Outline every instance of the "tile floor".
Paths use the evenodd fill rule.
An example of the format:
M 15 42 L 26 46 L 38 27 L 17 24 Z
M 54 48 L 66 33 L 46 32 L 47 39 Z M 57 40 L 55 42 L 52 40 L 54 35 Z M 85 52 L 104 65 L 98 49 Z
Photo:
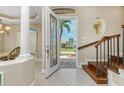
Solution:
M 42 74 L 41 75 L 40 68 L 41 65 L 40 64 L 36 64 L 36 81 L 35 86 L 95 86 L 97 85 L 88 75 L 85 71 L 80 68 L 76 69 L 66 69 L 68 68 L 64 69 L 60 69 L 56 72 L 50 77 L 47 79 L 46 80 Z
M 60 67 L 63 68 L 76 68 L 76 59 L 67 59 L 61 58 L 60 61 Z

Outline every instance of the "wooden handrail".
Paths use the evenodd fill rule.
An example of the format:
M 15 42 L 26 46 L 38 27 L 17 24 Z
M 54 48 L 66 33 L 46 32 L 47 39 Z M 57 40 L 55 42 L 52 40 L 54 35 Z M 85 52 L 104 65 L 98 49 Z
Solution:
M 106 36 L 102 38 L 95 46 L 96 47 L 102 43 L 103 42 L 107 40 L 109 38 Z
M 110 38 L 120 37 L 120 34 L 117 34 L 113 35 L 107 37 Z
M 117 37 L 120 37 L 120 34 L 116 34 L 114 35 L 109 36 L 105 36 L 94 46 L 96 47 L 102 43 L 103 42 L 109 39 Z
M 82 46 L 78 47 L 79 50 L 90 46 L 96 44 L 95 47 L 96 47 L 102 43 L 102 42 L 107 41 L 105 40 L 112 38 L 121 36 L 119 35 L 121 34 L 116 34 L 114 35 L 109 36 L 105 36 L 100 40 L 99 40 L 86 44 Z
M 95 44 L 99 42 L 99 40 L 92 42 L 82 46 L 78 47 L 79 50 L 90 46 Z

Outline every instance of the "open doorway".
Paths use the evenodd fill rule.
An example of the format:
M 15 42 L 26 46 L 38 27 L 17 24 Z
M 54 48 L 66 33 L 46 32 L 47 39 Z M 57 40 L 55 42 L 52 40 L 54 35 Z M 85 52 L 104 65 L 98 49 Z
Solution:
M 76 56 L 77 52 L 76 54 L 77 50 L 76 48 L 77 46 L 77 18 L 75 17 L 67 17 L 69 18 L 65 17 L 61 17 L 63 18 L 60 18 L 60 39 L 61 45 L 60 54 L 61 52 L 60 57 L 60 67 L 63 68 L 76 68 L 77 64 L 76 66 L 77 62 L 76 64 L 77 61 L 76 60 L 77 54 Z

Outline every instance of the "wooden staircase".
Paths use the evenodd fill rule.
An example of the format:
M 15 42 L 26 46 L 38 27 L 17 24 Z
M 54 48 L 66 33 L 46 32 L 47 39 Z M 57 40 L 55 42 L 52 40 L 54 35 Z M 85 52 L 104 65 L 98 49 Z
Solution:
M 91 77 L 97 84 L 107 84 L 108 80 L 107 79 L 107 69 L 105 67 L 103 68 L 104 70 L 105 71 L 101 72 L 100 65 L 99 63 L 98 66 L 99 64 L 98 69 L 99 76 L 96 76 L 96 62 L 88 62 L 88 65 L 84 65 L 82 66 L 83 68 Z M 101 77 L 100 73 L 103 74 Z
M 101 62 L 101 65 L 99 61 L 98 66 L 98 68 L 97 67 L 97 63 L 95 62 L 88 62 L 88 65 L 82 65 L 82 67 L 89 75 L 97 84 L 107 84 L 108 83 L 107 72 L 108 69 L 114 72 L 115 73 L 119 74 L 118 69 L 120 68 L 124 68 L 123 64 L 122 63 L 122 57 L 119 57 L 120 64 L 118 67 L 117 65 L 116 61 L 117 63 L 117 56 L 111 56 L 112 65 L 113 64 L 115 64 L 115 67 L 114 65 L 109 67 L 108 68 L 107 63 L 106 61 L 104 65 L 104 62 Z M 98 69 L 98 75 L 100 76 L 96 76 L 96 70 Z
M 118 68 L 123 67 L 124 67 L 122 63 L 123 63 L 123 57 L 120 57 L 119 52 L 119 40 L 120 34 L 116 34 L 116 35 L 107 36 L 103 37 L 100 41 L 99 40 L 95 46 L 96 50 L 96 61 L 94 62 L 95 61 L 88 62 L 88 65 L 82 65 L 82 67 L 89 75 L 97 84 L 106 84 L 108 83 L 107 72 L 108 69 L 118 74 Z

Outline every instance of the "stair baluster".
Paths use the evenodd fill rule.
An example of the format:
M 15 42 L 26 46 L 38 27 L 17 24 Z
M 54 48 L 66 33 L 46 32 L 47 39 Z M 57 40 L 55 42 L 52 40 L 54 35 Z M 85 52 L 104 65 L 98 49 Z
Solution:
M 101 67 L 100 72 L 100 76 L 103 76 L 103 65 L 102 61 L 103 63 L 102 58 L 102 44 L 100 44 L 100 69 Z
M 98 77 L 98 47 L 96 47 L 96 77 Z
M 100 43 L 100 68 L 101 66 L 102 62 L 101 64 L 102 58 L 102 53 L 101 55 L 102 51 L 101 47 L 102 47 Z
M 113 38 L 113 57 L 111 55 L 111 60 L 114 60 L 115 60 L 115 58 L 113 59 L 114 55 L 115 57 L 115 38 Z M 115 61 L 113 64 L 113 67 L 115 67 Z
M 119 37 L 117 37 L 117 64 L 119 67 L 120 62 L 119 64 Z
M 112 37 L 110 40 L 110 55 L 112 55 Z M 110 66 L 112 66 L 112 60 L 110 60 Z
M 104 42 L 104 66 L 105 64 L 105 46 L 106 44 L 104 40 Z
M 107 38 L 107 55 L 108 61 L 107 59 L 108 63 L 108 67 L 110 67 L 110 63 L 109 56 L 109 38 Z

